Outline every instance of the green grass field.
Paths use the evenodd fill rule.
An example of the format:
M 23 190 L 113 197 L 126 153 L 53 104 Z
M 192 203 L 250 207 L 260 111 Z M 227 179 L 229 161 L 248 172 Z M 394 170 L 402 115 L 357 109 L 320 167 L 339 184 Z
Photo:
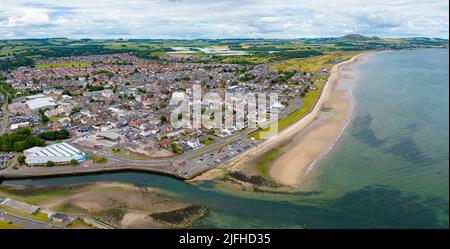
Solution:
M 59 63 L 41 64 L 37 64 L 36 67 L 39 68 L 45 68 L 62 67 L 81 67 L 86 68 L 90 65 L 88 63 L 84 62 L 66 62 L 64 63 Z
M 96 163 L 105 163 L 107 162 L 107 158 L 93 154 L 91 156 L 92 160 Z
M 344 52 L 330 52 L 324 55 L 305 58 L 295 59 L 289 59 L 279 63 L 271 67 L 271 69 L 282 71 L 291 71 L 296 70 L 304 72 L 315 72 L 324 68 L 330 68 L 341 61 L 347 60 L 362 51 L 352 51 L 348 52 L 346 51 Z

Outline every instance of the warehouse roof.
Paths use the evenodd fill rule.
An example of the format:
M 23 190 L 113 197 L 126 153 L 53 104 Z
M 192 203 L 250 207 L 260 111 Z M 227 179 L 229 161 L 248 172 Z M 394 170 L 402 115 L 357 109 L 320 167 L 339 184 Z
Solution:
M 29 109 L 34 110 L 50 107 L 56 106 L 55 100 L 53 98 L 49 97 L 39 97 L 41 98 L 36 98 L 26 101 L 26 103 Z
M 34 147 L 28 150 L 28 151 L 33 153 L 26 157 L 25 162 L 28 164 L 44 164 L 50 161 L 57 163 L 65 163 L 69 162 L 73 159 L 79 161 L 85 159 L 85 155 L 83 152 L 69 144 L 64 142 L 60 143 L 56 143 L 43 148 L 41 147 Z

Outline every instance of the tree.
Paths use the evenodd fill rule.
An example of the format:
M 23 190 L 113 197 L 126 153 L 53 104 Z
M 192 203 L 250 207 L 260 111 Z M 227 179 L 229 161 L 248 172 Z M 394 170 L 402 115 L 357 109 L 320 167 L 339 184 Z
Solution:
M 42 123 L 46 124 L 47 123 L 49 122 L 49 118 L 45 115 L 45 111 L 43 110 L 39 110 L 39 112 L 41 119 Z
M 46 140 L 57 140 L 66 139 L 70 137 L 70 133 L 65 129 L 60 129 L 62 130 L 54 131 L 49 131 L 41 133 L 37 136 L 41 139 Z
M 175 150 L 176 153 L 181 154 L 184 152 L 184 149 L 179 147 L 178 146 Z
M 65 95 L 71 96 L 70 90 L 66 89 L 64 89 L 62 94 Z
M 81 108 L 77 106 L 78 107 L 73 107 L 71 111 L 70 115 L 72 115 L 81 111 Z
M 20 152 L 26 149 L 36 146 L 43 146 L 45 143 L 45 141 L 36 137 L 32 135 L 31 134 L 31 130 L 27 129 L 19 129 L 18 131 L 0 136 L 0 150 L 8 152 L 9 151 L 15 151 Z
M 49 161 L 46 163 L 46 167 L 51 167 L 55 166 L 55 163 L 51 161 Z
M 77 160 L 73 159 L 70 161 L 70 165 L 74 166 L 79 164 L 79 162 Z
M 161 124 L 162 123 L 168 122 L 167 121 L 167 117 L 163 115 L 163 116 L 160 117 Z
M 18 163 L 22 164 L 26 163 L 25 162 L 26 157 L 23 155 L 19 155 L 17 159 Z

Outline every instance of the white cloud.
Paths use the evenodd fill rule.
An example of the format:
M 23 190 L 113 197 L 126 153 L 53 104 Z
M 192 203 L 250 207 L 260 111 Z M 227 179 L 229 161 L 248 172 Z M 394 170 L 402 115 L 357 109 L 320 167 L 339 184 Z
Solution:
M 337 36 L 349 33 L 394 37 L 415 36 L 448 37 L 449 21 L 448 0 L 396 0 L 392 1 L 370 0 L 348 0 L 344 2 L 336 0 L 286 0 L 282 1 L 268 0 L 220 0 L 216 1 L 202 0 L 136 0 L 128 1 L 122 0 L 59 1 L 43 0 L 37 4 L 29 0 L 2 0 L 0 12 L 0 38 L 46 37 L 97 38 L 225 38 L 247 37 L 286 38 Z
M 25 9 L 23 15 L 19 16 L 10 16 L 6 24 L 7 27 L 14 28 L 33 26 L 51 25 L 51 21 L 49 16 L 45 11 L 33 9 Z

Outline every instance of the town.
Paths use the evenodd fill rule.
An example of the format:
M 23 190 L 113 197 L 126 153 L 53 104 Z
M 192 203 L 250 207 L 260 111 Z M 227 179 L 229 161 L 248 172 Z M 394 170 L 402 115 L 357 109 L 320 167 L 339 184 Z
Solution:
M 245 136 L 257 130 L 241 125 L 218 129 L 202 127 L 173 127 L 169 119 L 176 106 L 170 104 L 170 100 L 181 100 L 185 96 L 192 100 L 192 86 L 198 86 L 203 93 L 214 92 L 223 98 L 226 93 L 277 93 L 278 103 L 267 103 L 268 109 L 267 115 L 275 112 L 280 118 L 288 116 L 303 106 L 302 97 L 309 91 L 317 90 L 318 84 L 324 84 L 329 70 L 325 68 L 312 72 L 290 71 L 286 72 L 270 69 L 267 63 L 251 65 L 188 62 L 189 57 L 196 59 L 195 55 L 172 53 L 161 55 L 161 60 L 149 60 L 136 57 L 129 53 L 100 55 L 76 56 L 38 60 L 35 67 L 20 67 L 2 75 L 5 83 L 14 90 L 5 94 L 2 125 L 2 133 L 20 134 L 29 131 L 29 135 L 48 142 L 35 141 L 24 145 L 19 141 L 3 137 L 1 141 L 2 149 L 11 160 L 2 164 L 15 164 L 2 172 L 4 176 L 26 176 L 40 174 L 58 174 L 123 167 L 136 167 L 148 170 L 168 173 L 187 179 L 197 175 L 256 145 L 258 141 L 253 137 Z M 203 102 L 201 106 L 203 112 L 215 103 Z M 72 165 L 72 167 L 52 167 L 60 165 Z

